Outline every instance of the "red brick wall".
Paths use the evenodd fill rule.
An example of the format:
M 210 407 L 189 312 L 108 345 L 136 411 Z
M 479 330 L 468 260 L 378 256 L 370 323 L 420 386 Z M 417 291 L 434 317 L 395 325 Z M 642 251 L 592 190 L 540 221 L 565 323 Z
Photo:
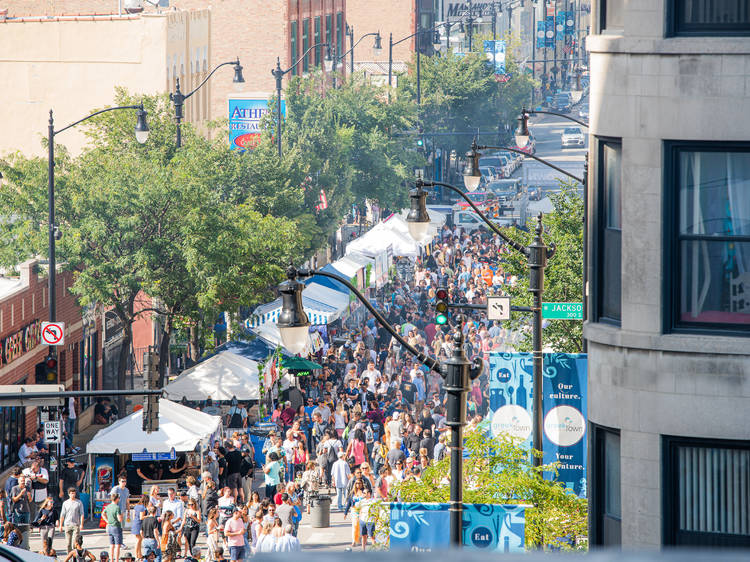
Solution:
M 34 260 L 19 266 L 23 277 L 28 276 L 28 285 L 9 295 L 0 295 L 0 343 L 34 321 L 45 321 L 49 318 L 47 276 L 40 277 L 37 271 L 38 267 Z M 59 380 L 69 389 L 73 389 L 74 356 L 73 352 L 76 343 L 81 342 L 83 335 L 82 310 L 78 305 L 75 296 L 68 290 L 72 283 L 72 274 L 68 272 L 58 272 L 56 283 L 56 316 L 58 321 L 65 322 L 65 344 L 56 348 L 59 354 L 65 353 L 64 365 L 58 362 Z M 43 362 L 48 353 L 48 347 L 40 342 L 31 349 L 23 352 L 8 363 L 4 353 L 0 368 L 0 384 L 7 385 L 22 383 L 35 385 L 35 367 L 37 363 Z M 34 408 L 27 408 L 27 434 L 36 429 L 36 412 Z M 101 345 L 98 345 L 97 365 L 101 363 Z M 98 334 L 101 339 L 101 321 L 97 319 Z M 101 383 L 101 371 L 100 366 L 97 370 L 99 387 Z

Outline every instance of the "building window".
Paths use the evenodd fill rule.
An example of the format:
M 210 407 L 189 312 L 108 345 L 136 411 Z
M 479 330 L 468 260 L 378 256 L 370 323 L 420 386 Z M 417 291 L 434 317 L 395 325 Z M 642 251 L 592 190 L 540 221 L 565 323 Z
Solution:
M 616 546 L 621 544 L 621 482 L 620 459 L 620 432 L 617 430 L 594 425 L 590 434 L 594 442 L 592 449 L 594 469 L 592 476 L 592 501 L 593 511 L 592 528 L 593 532 L 592 541 L 595 546 Z
M 624 28 L 624 4 L 625 0 L 600 0 L 600 27 L 601 31 L 614 31 L 621 32 Z
M 343 54 L 345 52 L 343 48 L 343 38 L 344 28 L 343 13 L 339 11 L 336 15 L 336 49 L 337 53 Z
M 308 19 L 303 20 L 302 37 L 302 51 L 303 53 L 302 70 L 305 74 L 309 69 L 309 56 L 306 51 L 310 48 L 310 36 L 310 20 Z
M 621 256 L 621 183 L 622 171 L 621 167 L 622 145 L 619 139 L 600 139 L 598 143 L 599 151 L 598 155 L 599 169 L 597 195 L 596 258 L 596 279 L 594 291 L 594 318 L 599 322 L 605 322 L 619 325 L 621 318 L 621 281 L 622 277 Z
M 296 62 L 299 55 L 298 50 L 298 21 L 292 21 L 290 28 L 290 64 L 294 64 Z M 297 69 L 295 66 L 292 70 L 292 75 L 297 75 Z
M 666 316 L 670 322 L 666 330 L 734 331 L 739 335 L 749 335 L 750 317 L 750 143 L 716 143 L 670 142 L 666 144 L 665 229 L 665 276 L 668 280 L 667 286 L 673 295 L 664 299 L 671 307 Z
M 724 441 L 675 437 L 663 437 L 663 456 L 665 463 L 662 486 L 663 490 L 664 545 L 717 546 L 750 547 L 750 442 Z
M 667 0 L 667 17 L 668 35 L 697 35 L 710 36 L 733 35 L 750 35 L 750 4 L 745 0 Z
M 327 14 L 325 17 L 325 40 L 328 45 L 333 49 L 333 30 L 332 19 L 333 19 L 331 14 Z
M 321 16 L 316 16 L 314 20 L 314 45 L 317 45 L 314 50 L 314 64 L 317 68 L 321 63 L 321 47 L 318 45 L 321 43 Z
M 0 470 L 4 471 L 11 466 L 18 462 L 18 451 L 25 438 L 25 407 L 8 406 L 6 407 L 0 407 L 0 435 L 2 438 L 0 445 Z

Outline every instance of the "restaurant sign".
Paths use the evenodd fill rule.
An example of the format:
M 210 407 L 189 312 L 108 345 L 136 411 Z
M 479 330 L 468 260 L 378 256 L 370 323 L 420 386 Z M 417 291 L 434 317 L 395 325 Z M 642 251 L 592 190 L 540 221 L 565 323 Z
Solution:
M 27 352 L 35 348 L 41 341 L 41 321 L 35 320 L 24 327 L 0 340 L 0 346 L 2 351 L 0 359 L 0 365 L 7 365 Z

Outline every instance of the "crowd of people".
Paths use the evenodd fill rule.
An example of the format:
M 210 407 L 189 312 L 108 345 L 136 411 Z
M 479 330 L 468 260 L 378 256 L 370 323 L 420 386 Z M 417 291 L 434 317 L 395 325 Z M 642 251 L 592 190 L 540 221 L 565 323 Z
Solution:
M 123 518 L 136 495 L 129 492 L 129 476 L 122 475 L 102 516 L 111 548 L 99 554 L 100 562 L 135 559 L 172 562 L 175 558 L 240 561 L 257 552 L 289 552 L 301 549 L 297 533 L 302 516 L 325 494 L 333 495 L 334 507 L 352 518 L 352 546 L 366 548 L 373 539 L 378 511 L 372 507 L 378 499 L 396 499 L 398 483 L 417 478 L 447 455 L 446 395 L 442 377 L 418 361 L 372 318 L 358 325 L 350 321 L 337 329 L 329 326 L 328 341 L 315 358 L 323 367 L 298 380 L 293 397 L 277 402 L 268 416 L 277 428 L 269 434 L 262 451 L 263 462 L 255 465 L 256 452 L 245 428 L 249 425 L 251 406 L 234 402 L 226 414 L 226 426 L 234 429 L 204 456 L 204 473 L 188 476 L 184 490 L 170 489 L 165 499 L 155 486 L 149 494 L 137 497 L 131 529 L 135 553 L 120 554 L 124 543 Z M 391 280 L 374 299 L 388 321 L 417 351 L 441 361 L 453 354 L 453 333 L 462 327 L 466 357 L 488 360 L 489 352 L 511 350 L 519 334 L 490 322 L 479 312 L 464 313 L 462 325 L 451 320 L 443 326 L 436 323 L 433 307 L 437 287 L 446 287 L 451 302 L 479 304 L 490 294 L 502 294 L 505 287 L 518 281 L 502 269 L 507 250 L 500 238 L 482 230 L 470 234 L 444 226 L 424 257 L 407 267 L 399 267 L 400 276 Z M 66 538 L 67 560 L 96 559 L 82 546 L 83 507 L 79 498 L 82 475 L 72 462 L 63 473 L 59 498 L 68 497 L 57 510 L 46 494 L 46 470 L 40 465 L 39 442 L 29 442 L 25 469 L 17 468 L 2 492 L 0 520 L 5 523 L 1 540 L 9 544 L 21 544 L 24 525 L 39 529 L 45 554 L 52 553 L 52 537 L 58 529 Z M 467 397 L 467 414 L 472 423 L 478 423 L 489 409 L 488 370 L 473 382 Z M 161 467 L 146 462 L 132 471 L 141 480 L 159 479 Z M 198 407 L 207 413 L 222 413 L 209 399 Z M 201 553 L 196 543 L 201 535 L 206 540 L 206 553 Z

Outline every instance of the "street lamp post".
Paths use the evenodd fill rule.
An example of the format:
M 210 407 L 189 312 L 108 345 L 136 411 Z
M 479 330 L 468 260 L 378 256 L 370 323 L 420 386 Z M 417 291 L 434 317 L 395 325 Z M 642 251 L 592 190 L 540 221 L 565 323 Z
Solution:
M 234 73 L 233 83 L 238 84 L 245 82 L 242 72 L 243 67 L 240 64 L 239 59 L 234 61 L 222 63 L 215 67 L 211 72 L 197 87 L 187 94 L 183 94 L 180 87 L 180 81 L 178 77 L 176 80 L 176 88 L 174 93 L 170 93 L 170 99 L 174 105 L 176 126 L 176 145 L 178 149 L 182 146 L 181 124 L 183 117 L 183 110 L 184 102 L 189 98 L 205 84 L 219 68 L 228 65 L 234 65 Z
M 587 228 L 588 198 L 588 151 L 585 156 L 583 177 L 579 179 L 566 172 L 565 173 L 582 184 L 583 188 L 583 203 L 584 207 L 583 220 L 583 250 L 582 293 L 582 312 L 583 322 L 587 321 L 588 304 L 587 303 L 587 292 L 588 274 L 587 270 L 588 258 L 588 232 Z M 530 135 L 528 127 L 528 119 L 531 114 L 547 114 L 563 118 L 581 125 L 587 128 L 589 127 L 588 123 L 565 114 L 555 112 L 539 110 L 527 110 L 524 106 L 518 118 L 518 126 L 515 132 L 515 138 L 517 145 L 521 148 L 525 147 L 528 143 Z M 587 342 L 586 338 L 582 336 L 582 351 L 587 353 Z
M 352 30 L 352 44 L 349 50 L 341 54 L 337 53 L 335 44 L 333 47 L 333 56 L 332 54 L 333 63 L 332 67 L 334 72 L 338 66 L 339 61 L 343 61 L 347 55 L 351 55 L 351 70 L 350 75 L 353 75 L 354 69 L 354 48 L 363 40 L 367 37 L 374 36 L 373 52 L 373 56 L 378 57 L 382 52 L 382 40 L 379 31 L 368 33 L 359 38 L 356 42 L 353 42 L 353 28 L 347 28 Z M 333 82 L 334 88 L 336 85 L 336 79 L 334 74 Z
M 333 61 L 330 46 L 327 42 L 320 42 L 312 46 L 286 70 L 282 70 L 280 63 L 280 58 L 277 57 L 277 65 L 271 72 L 275 79 L 276 84 L 277 104 L 277 128 L 276 135 L 278 156 L 281 158 L 282 154 L 282 126 L 281 106 L 282 80 L 283 76 L 290 72 L 314 49 L 322 46 L 326 46 L 326 55 L 324 61 L 324 66 L 327 72 L 331 72 L 333 65 Z
M 442 364 L 411 346 L 354 285 L 349 280 L 321 270 L 297 269 L 291 265 L 287 270 L 287 279 L 278 287 L 282 300 L 282 309 L 277 321 L 283 346 L 291 352 L 298 354 L 303 352 L 309 340 L 309 320 L 303 308 L 302 299 L 302 291 L 305 285 L 296 280 L 318 274 L 335 280 L 345 285 L 362 303 L 382 326 L 410 353 L 420 362 L 443 377 L 445 381 L 444 388 L 448 395 L 446 424 L 451 430 L 450 513 L 450 539 L 453 546 L 460 547 L 462 543 L 463 493 L 463 428 L 466 424 L 466 395 L 469 390 L 469 381 L 479 376 L 482 370 L 482 362 L 474 364 L 466 358 L 463 347 L 463 336 L 460 323 L 454 337 L 454 347 L 452 356 Z
M 53 110 L 49 110 L 48 133 L 48 257 L 49 265 L 48 282 L 49 304 L 49 322 L 56 322 L 56 242 L 61 236 L 55 221 L 55 211 L 54 140 L 56 135 L 81 123 L 97 115 L 114 110 L 135 109 L 137 118 L 134 130 L 136 141 L 141 144 L 145 143 L 148 138 L 149 131 L 146 120 L 146 112 L 141 104 L 106 108 L 88 115 L 61 129 L 55 130 L 54 123 Z M 57 354 L 54 346 L 50 346 L 46 362 L 51 365 L 57 365 Z M 118 405 L 120 412 L 124 413 L 124 398 L 121 397 Z M 124 380 L 118 382 L 118 386 L 124 385 Z

